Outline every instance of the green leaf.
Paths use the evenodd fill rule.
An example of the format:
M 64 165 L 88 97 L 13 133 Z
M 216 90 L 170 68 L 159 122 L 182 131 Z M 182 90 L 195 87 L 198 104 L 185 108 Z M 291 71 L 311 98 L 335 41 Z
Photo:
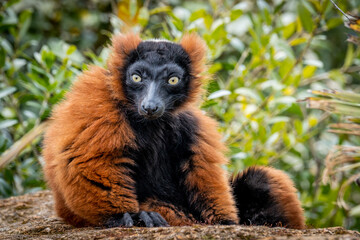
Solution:
M 8 0 L 5 5 L 5 8 L 7 8 L 21 1 L 19 0 Z
M 326 21 L 326 25 L 328 29 L 329 30 L 330 30 L 340 25 L 343 25 L 344 23 L 341 17 L 337 17 L 339 18 L 333 18 Z
M 18 59 L 14 59 L 13 62 L 13 66 L 15 71 L 19 70 L 21 68 L 27 64 L 27 61 L 26 60 L 17 58 Z
M 160 6 L 162 7 L 157 7 L 150 10 L 149 14 L 152 15 L 157 14 L 163 12 L 169 12 L 171 11 L 171 7 L 167 6 Z
M 295 118 L 294 125 L 295 129 L 298 135 L 301 135 L 303 133 L 303 129 L 302 122 L 300 120 L 296 119 Z
M 225 90 L 221 89 L 223 90 L 219 90 L 215 92 L 214 92 L 208 96 L 208 98 L 209 100 L 219 98 L 225 96 L 227 96 L 231 94 L 231 92 L 227 90 Z
M 46 71 L 42 68 L 33 64 L 30 64 L 30 67 L 31 71 L 37 74 L 41 74 L 46 76 L 47 75 Z
M 253 99 L 257 102 L 260 102 L 261 100 L 261 96 L 259 96 L 259 94 L 255 91 L 249 88 L 239 88 L 235 90 L 235 93 L 248 98 Z
M 280 133 L 278 132 L 276 132 L 270 136 L 267 140 L 265 144 L 268 148 L 272 146 L 279 141 Z
M 18 123 L 18 121 L 14 119 L 15 120 L 6 120 L 0 121 L 0 129 L 2 129 L 10 127 Z
M 67 50 L 66 53 L 66 55 L 70 55 L 74 53 L 76 50 L 77 49 L 75 45 L 70 45 Z
M 290 46 L 294 46 L 299 45 L 308 41 L 308 39 L 306 38 L 296 38 L 292 40 L 291 40 L 289 44 Z
M 19 21 L 21 25 L 18 37 L 21 41 L 23 39 L 28 30 L 30 26 L 32 13 L 31 10 L 26 10 L 22 12 L 20 16 L 20 20 Z
M 29 91 L 38 98 L 38 100 L 42 99 L 44 95 L 39 89 L 40 88 L 33 85 L 35 84 L 29 84 L 25 82 L 21 81 L 20 83 L 22 87 L 23 87 Z
M 0 90 L 0 99 L 15 92 L 17 89 L 16 87 L 7 87 L 7 88 Z
M 205 109 L 210 107 L 213 106 L 217 105 L 217 102 L 213 100 L 210 100 L 203 102 L 201 106 L 202 109 Z
M 12 55 L 13 55 L 13 48 L 12 46 L 7 39 L 0 38 L 0 44 L 7 54 Z
M 54 53 L 50 51 L 48 47 L 46 46 L 44 46 L 41 51 L 41 58 L 42 62 L 46 64 L 47 69 L 51 69 L 56 59 L 56 57 Z
M 214 63 L 216 64 L 212 64 L 209 68 L 208 70 L 210 74 L 213 74 L 221 70 L 222 68 L 222 64 L 220 63 Z
M 198 10 L 192 13 L 189 19 L 190 22 L 192 22 L 200 18 L 202 18 L 206 16 L 207 14 L 205 9 L 201 9 L 199 10 Z
M 283 60 L 281 66 L 280 64 L 279 73 L 282 78 L 283 78 L 288 74 L 289 70 L 290 69 L 291 69 L 295 62 L 295 60 L 293 59 L 287 58 Z
M 49 79 L 47 77 L 39 76 L 38 74 L 32 73 L 28 73 L 28 77 L 32 80 L 32 84 L 36 86 L 37 88 L 41 89 L 45 92 L 48 91 L 51 86 L 49 83 Z
M 228 40 L 226 38 L 227 32 L 226 32 L 224 23 L 222 23 L 215 28 L 211 34 L 211 39 L 215 40 L 217 43 L 217 41 L 226 40 L 224 41 Z M 212 19 L 210 23 L 209 21 L 209 29 L 212 23 Z M 221 50 L 221 48 L 219 47 L 215 48 L 218 50 Z
M 279 116 L 269 119 L 267 123 L 270 124 L 272 124 L 280 122 L 289 122 L 290 118 L 285 116 Z
M 354 118 L 351 117 L 347 118 L 348 121 L 360 124 L 360 118 Z
M 308 32 L 312 32 L 314 28 L 314 26 L 312 16 L 310 12 L 306 6 L 305 6 L 303 1 L 301 1 L 298 6 L 298 12 L 301 23 L 303 28 Z
M 129 0 L 129 12 L 131 17 L 134 17 L 137 11 L 138 5 L 136 0 Z
M 358 205 L 354 207 L 350 210 L 350 216 L 354 217 L 359 216 L 360 216 L 360 205 Z
M 236 10 L 232 10 L 230 14 L 230 20 L 233 21 L 237 19 L 241 16 L 243 15 L 243 11 L 240 9 L 234 9 Z
M 8 14 L 4 16 L 6 17 L 2 19 L 1 23 L 2 27 L 4 27 L 8 28 L 8 29 L 13 36 L 17 37 L 18 35 L 18 31 L 16 31 L 17 29 L 15 28 L 18 23 L 18 18 L 14 9 L 10 8 L 5 12 Z
M 311 66 L 309 65 L 305 67 L 304 68 L 302 74 L 303 77 L 305 78 L 309 78 L 313 76 L 317 68 L 315 66 Z
M 182 31 L 184 28 L 184 24 L 182 20 L 177 17 L 171 12 L 167 13 L 171 16 L 171 21 L 168 23 L 172 24 L 173 24 L 173 25 L 177 30 Z
M 294 118 L 298 117 L 299 118 L 303 118 L 303 112 L 302 112 L 300 107 L 299 104 L 295 103 L 292 103 L 292 105 L 281 113 L 283 115 L 288 116 Z
M 0 68 L 4 67 L 5 65 L 6 54 L 4 48 L 0 46 Z
M 345 59 L 343 67 L 343 68 L 347 69 L 346 68 L 350 67 L 354 59 L 354 51 L 353 44 L 348 44 L 348 46 Z
M 220 88 L 218 82 L 214 81 L 211 81 L 207 86 L 207 91 L 208 93 L 212 93 L 216 91 L 220 90 Z
M 150 16 L 149 10 L 147 8 L 143 7 L 142 7 L 139 12 L 139 21 L 138 19 L 140 26 L 141 24 L 144 28 L 146 26 L 149 20 Z
M 204 23 L 208 30 L 209 29 L 210 29 L 212 25 L 213 21 L 213 17 L 211 15 L 207 14 L 203 19 L 204 19 Z
M 290 38 L 294 33 L 296 29 L 296 24 L 297 23 L 293 22 L 289 24 L 283 28 L 283 37 L 286 39 Z

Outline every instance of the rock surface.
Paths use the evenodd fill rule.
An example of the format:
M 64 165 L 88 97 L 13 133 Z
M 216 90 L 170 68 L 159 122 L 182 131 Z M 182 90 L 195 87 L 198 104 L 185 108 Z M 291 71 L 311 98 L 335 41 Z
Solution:
M 53 200 L 50 191 L 42 191 L 36 193 L 0 200 L 0 239 L 360 239 L 360 233 L 356 231 L 350 231 L 340 227 L 321 229 L 293 230 L 294 229 L 260 227 L 256 226 L 206 226 L 200 225 L 184 227 L 150 228 L 115 228 L 111 229 L 91 228 L 75 228 L 66 224 L 56 217 L 53 210 Z

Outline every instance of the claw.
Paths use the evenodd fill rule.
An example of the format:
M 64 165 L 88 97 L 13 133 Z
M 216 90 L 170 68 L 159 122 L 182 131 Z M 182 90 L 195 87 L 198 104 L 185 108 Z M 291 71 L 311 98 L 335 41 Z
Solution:
M 106 223 L 104 225 L 105 227 L 110 228 L 122 226 L 123 227 L 132 227 L 134 224 L 134 222 L 129 213 L 125 213 L 117 216 L 114 216 L 108 219 Z
M 149 216 L 153 219 L 154 225 L 156 227 L 168 227 L 170 226 L 167 222 L 159 213 L 155 212 L 148 212 Z
M 129 213 L 124 213 L 123 216 L 120 221 L 120 226 L 128 227 L 132 227 L 134 224 L 133 220 L 130 215 Z
M 133 218 L 135 222 L 135 226 L 155 227 L 168 227 L 169 225 L 166 221 L 160 214 L 156 212 L 152 212 L 140 211 L 141 212 L 132 215 Z
M 149 216 L 147 212 L 143 211 L 140 211 L 140 212 L 133 215 L 133 217 L 136 221 L 137 219 L 138 224 L 136 224 L 136 226 L 140 226 L 145 225 L 145 227 L 152 227 L 154 226 L 153 219 Z

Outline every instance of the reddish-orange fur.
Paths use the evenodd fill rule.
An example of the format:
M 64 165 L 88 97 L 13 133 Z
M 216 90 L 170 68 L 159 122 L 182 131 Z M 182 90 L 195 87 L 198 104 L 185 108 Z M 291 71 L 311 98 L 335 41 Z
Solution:
M 112 41 L 111 54 L 109 59 L 107 63 L 108 65 L 109 73 L 110 73 L 108 77 L 101 79 L 105 80 L 109 88 L 107 93 L 111 94 L 114 99 L 119 100 L 125 100 L 125 98 L 121 83 L 119 80 L 122 76 L 121 77 L 120 69 L 124 66 L 126 57 L 130 52 L 136 48 L 141 41 L 138 35 L 129 34 L 127 35 L 120 35 L 113 37 Z
M 200 129 L 199 134 L 201 138 L 196 146 L 193 147 L 195 166 L 195 170 L 188 177 L 185 182 L 189 188 L 198 188 L 199 197 L 200 195 L 208 197 L 206 202 L 213 204 L 213 208 L 207 212 L 202 213 L 204 219 L 207 219 L 209 224 L 218 222 L 224 219 L 231 219 L 237 222 L 237 211 L 235 207 L 235 203 L 233 199 L 225 170 L 220 167 L 228 162 L 223 153 L 225 147 L 220 140 L 220 134 L 212 129 L 217 129 L 216 124 L 212 119 L 202 114 L 200 110 L 193 109 L 192 110 L 199 122 Z M 211 211 L 215 209 L 217 211 L 222 213 L 222 215 L 218 215 L 223 219 L 212 219 L 212 215 Z
M 190 58 L 192 65 L 191 74 L 197 77 L 191 83 L 191 90 L 190 95 L 188 101 L 189 104 L 192 104 L 198 100 L 201 95 L 202 91 L 202 86 L 204 82 L 208 79 L 206 68 L 206 46 L 203 40 L 193 33 L 194 34 L 189 34 L 184 36 L 181 41 L 180 44 L 183 48 L 188 54 Z
M 45 172 L 46 179 L 53 190 L 56 204 L 56 210 L 59 216 L 76 226 L 95 225 L 100 225 L 106 217 L 117 213 L 136 212 L 140 210 L 157 211 L 167 220 L 170 225 L 181 225 L 193 223 L 191 219 L 180 218 L 167 205 L 159 202 L 155 204 L 144 204 L 140 207 L 132 188 L 126 187 L 126 183 L 132 183 L 132 179 L 128 177 L 127 170 L 121 163 L 135 164 L 133 160 L 120 157 L 125 145 L 136 147 L 134 141 L 134 134 L 126 121 L 115 105 L 116 100 L 125 100 L 124 94 L 119 80 L 121 76 L 119 70 L 123 66 L 126 55 L 140 43 L 141 39 L 137 35 L 114 36 L 112 53 L 108 63 L 108 70 L 97 67 L 92 67 L 80 77 L 75 83 L 63 102 L 55 108 L 52 116 L 53 120 L 45 136 L 43 153 L 46 161 Z M 188 104 L 184 107 L 186 111 L 192 111 L 201 122 L 201 138 L 197 139 L 199 143 L 194 149 L 195 154 L 194 158 L 197 165 L 186 181 L 189 187 L 197 188 L 199 196 L 207 196 L 207 200 L 212 202 L 212 208 L 227 220 L 238 221 L 234 204 L 225 172 L 220 166 L 227 162 L 222 152 L 225 148 L 221 143 L 214 121 L 204 115 L 197 109 L 192 107 L 200 96 L 203 78 L 200 74 L 204 71 L 205 51 L 205 46 L 202 40 L 195 35 L 189 35 L 183 38 L 181 44 L 190 56 L 192 63 L 192 74 L 196 76 L 191 87 L 191 96 Z M 94 187 L 87 181 L 100 182 L 111 190 L 109 194 Z M 212 219 L 207 211 L 202 214 L 207 219 L 207 223 L 216 223 L 224 219 Z M 124 199 L 120 196 L 130 196 L 132 200 Z
M 96 225 L 100 224 L 105 213 L 137 212 L 139 208 L 134 192 L 130 189 L 120 187 L 119 183 L 125 185 L 132 182 L 131 178 L 127 177 L 128 168 L 122 168 L 121 163 L 133 164 L 132 160 L 121 157 L 121 152 L 124 146 L 133 144 L 133 135 L 130 128 L 114 106 L 104 80 L 107 76 L 106 71 L 97 67 L 92 67 L 89 72 L 84 73 L 74 85 L 72 90 L 66 96 L 66 101 L 56 107 L 53 113 L 53 120 L 45 136 L 43 153 L 46 161 L 45 176 L 54 192 L 57 214 L 72 223 L 74 219 L 68 217 L 70 212 L 75 212 L 78 217 L 84 219 L 87 224 Z M 112 189 L 109 195 L 99 189 L 95 188 L 85 179 L 102 183 Z M 124 203 L 119 195 L 133 195 L 133 201 Z M 75 225 L 84 225 L 82 220 L 75 220 Z

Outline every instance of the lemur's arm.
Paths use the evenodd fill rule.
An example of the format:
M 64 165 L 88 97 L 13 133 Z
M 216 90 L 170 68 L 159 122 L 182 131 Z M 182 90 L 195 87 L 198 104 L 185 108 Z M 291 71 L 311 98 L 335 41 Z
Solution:
M 68 159 L 68 165 L 65 167 L 56 166 L 52 169 L 48 167 L 47 170 L 48 174 L 54 174 L 54 178 L 51 182 L 55 183 L 50 187 L 55 188 L 53 192 L 60 192 L 64 201 L 56 203 L 65 206 L 57 206 L 57 209 L 66 209 L 83 219 L 90 225 L 126 225 L 131 223 L 125 222 L 121 222 L 124 213 L 137 213 L 139 210 L 139 206 L 135 192 L 135 184 L 130 176 L 128 165 L 133 164 L 132 160 L 120 157 L 116 158 L 110 155 L 103 155 L 85 159 L 82 155 Z M 65 219 L 71 222 L 71 219 Z M 65 218 L 68 216 L 61 216 Z
M 227 175 L 222 167 L 227 161 L 223 153 L 225 149 L 220 140 L 220 136 L 216 129 L 216 125 L 213 120 L 198 112 L 196 117 L 198 121 L 199 128 L 197 137 L 194 145 L 192 149 L 194 153 L 193 158 L 182 167 L 185 174 L 185 187 L 188 191 L 189 203 L 195 211 L 200 213 L 201 220 L 208 224 L 233 224 L 238 223 L 237 211 L 228 181 Z

